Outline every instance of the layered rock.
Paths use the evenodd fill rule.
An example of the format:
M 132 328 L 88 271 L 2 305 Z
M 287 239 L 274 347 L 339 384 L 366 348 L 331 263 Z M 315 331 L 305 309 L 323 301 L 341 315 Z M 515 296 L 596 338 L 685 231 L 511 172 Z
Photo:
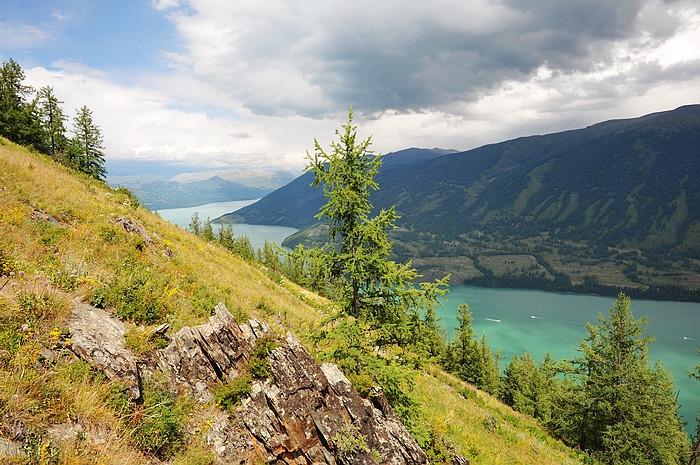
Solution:
M 335 365 L 327 364 L 319 365 L 294 335 L 288 333 L 285 338 L 277 338 L 266 324 L 253 320 L 246 324 L 238 324 L 222 303 L 207 323 L 196 327 L 185 327 L 172 337 L 169 345 L 158 354 L 158 367 L 168 375 L 174 388 L 191 392 L 201 403 L 213 400 L 213 389 L 224 381 L 232 380 L 245 373 L 259 339 L 276 339 L 275 347 L 266 356 L 272 375 L 265 379 L 253 379 L 250 393 L 230 415 L 216 409 L 212 425 L 205 437 L 222 463 L 241 463 L 261 460 L 283 464 L 350 464 L 427 464 L 426 456 L 402 424 L 381 390 L 377 387 L 369 400 L 362 399 Z M 109 374 L 129 373 L 128 356 L 113 349 L 98 351 L 92 343 L 101 337 L 114 338 L 114 331 L 97 330 L 95 324 L 81 324 L 73 325 L 73 349 Z M 103 341 L 105 347 L 124 347 L 112 339 Z M 119 362 L 105 363 L 106 354 L 113 354 Z M 91 337 L 80 333 L 93 330 Z M 102 314 L 94 311 L 91 317 Z M 85 316 L 83 309 L 76 310 Z

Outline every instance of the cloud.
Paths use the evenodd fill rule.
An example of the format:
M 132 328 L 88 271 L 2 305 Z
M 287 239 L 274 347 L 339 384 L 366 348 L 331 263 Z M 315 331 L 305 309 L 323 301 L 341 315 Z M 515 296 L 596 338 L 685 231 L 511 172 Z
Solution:
M 627 50 L 629 59 L 637 59 L 671 41 L 688 19 L 698 17 L 697 7 L 690 1 L 627 0 L 616 2 L 605 0 L 579 0 L 552 2 L 513 0 L 501 3 L 478 0 L 467 1 L 405 2 L 400 0 L 323 3 L 304 1 L 237 2 L 221 0 L 190 0 L 189 9 L 173 11 L 170 17 L 187 44 L 186 50 L 173 56 L 179 65 L 186 63 L 195 76 L 253 113 L 263 115 L 301 114 L 318 119 L 352 105 L 369 113 L 390 109 L 402 112 L 441 111 L 455 108 L 455 103 L 477 103 L 488 92 L 510 82 L 528 83 L 543 66 L 558 75 L 594 75 L 599 69 L 619 66 L 619 50 Z
M 51 38 L 52 34 L 49 32 L 33 25 L 16 23 L 10 24 L 4 22 L 0 22 L 0 49 L 13 50 L 21 50 L 33 47 Z
M 631 117 L 700 101 L 700 8 L 694 0 L 571 0 L 564 2 L 533 0 L 436 0 L 432 2 L 406 2 L 398 0 L 341 2 L 224 0 L 152 0 L 152 11 L 173 27 L 158 53 L 158 65 L 136 69 L 113 67 L 107 71 L 89 63 L 61 60 L 27 69 L 32 86 L 52 85 L 69 112 L 84 104 L 91 108 L 103 133 L 108 156 L 123 159 L 168 160 L 213 167 L 266 167 L 274 165 L 297 169 L 304 165 L 304 151 L 312 149 L 314 136 L 325 148 L 352 105 L 362 138 L 373 133 L 374 150 L 384 153 L 412 146 L 466 149 L 515 137 L 577 128 L 608 119 Z M 138 54 L 138 50 L 124 49 L 122 55 Z

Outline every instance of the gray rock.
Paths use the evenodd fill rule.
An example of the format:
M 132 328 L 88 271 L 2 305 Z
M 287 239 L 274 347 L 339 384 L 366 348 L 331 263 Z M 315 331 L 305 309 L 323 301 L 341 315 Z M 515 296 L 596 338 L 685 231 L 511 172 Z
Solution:
M 69 320 L 68 327 L 71 334 L 71 349 L 79 356 L 84 359 L 103 372 L 110 379 L 117 379 L 124 383 L 128 386 L 127 394 L 134 400 L 140 398 L 140 378 L 135 356 L 125 345 L 124 337 L 125 327 L 120 321 L 112 317 L 105 311 L 77 301 L 74 307 L 71 319 Z
M 212 425 L 203 436 L 221 463 L 241 463 L 263 461 L 281 464 L 426 464 L 427 457 L 402 424 L 381 390 L 376 388 L 370 400 L 362 399 L 336 366 L 327 363 L 320 366 L 293 334 L 288 333 L 285 338 L 276 337 L 268 325 L 252 320 L 247 324 L 238 324 L 223 304 L 219 304 L 214 315 L 204 325 L 183 328 L 171 337 L 170 344 L 157 355 L 155 364 L 168 375 L 171 386 L 178 391 L 189 391 L 201 402 L 211 402 L 215 387 L 246 372 L 258 338 L 275 338 L 278 344 L 267 356 L 272 376 L 268 379 L 252 379 L 251 392 L 231 414 L 216 409 Z M 123 325 L 102 311 L 81 304 L 76 306 L 71 323 L 74 351 L 84 357 L 111 377 L 118 377 L 129 383 L 138 394 L 138 371 L 133 356 L 123 345 Z M 350 448 L 343 435 L 354 434 L 366 446 Z M 144 372 L 157 368 L 144 366 Z

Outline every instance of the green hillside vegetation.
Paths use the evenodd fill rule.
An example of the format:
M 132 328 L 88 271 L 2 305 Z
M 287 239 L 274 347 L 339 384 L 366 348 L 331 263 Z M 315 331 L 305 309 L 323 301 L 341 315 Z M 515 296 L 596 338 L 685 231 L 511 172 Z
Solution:
M 476 463 L 648 463 L 685 463 L 690 456 L 690 443 L 678 418 L 673 384 L 662 364 L 651 365 L 646 354 L 650 340 L 643 336 L 644 321 L 632 318 L 629 298 L 620 293 L 608 317 L 589 327 L 590 336 L 581 343 L 581 357 L 571 361 L 546 360 L 537 368 L 526 355 L 513 359 L 502 376 L 485 335 L 476 340 L 467 304 L 460 307 L 460 325 L 453 340 L 447 341 L 432 306 L 444 291 L 444 280 L 414 285 L 415 269 L 390 259 L 392 244 L 386 236 L 396 218 L 392 207 L 375 215 L 367 192 L 378 187 L 373 178 L 383 160 L 369 156 L 369 141 L 356 142 L 351 117 L 328 154 L 318 145 L 310 168 L 329 200 L 318 216 L 330 218 L 330 239 L 322 250 L 298 248 L 286 254 L 269 244 L 254 254 L 247 239 L 234 237 L 230 226 L 214 234 L 210 221 L 202 224 L 194 217 L 188 233 L 146 210 L 127 189 L 111 189 L 93 173 L 66 167 L 53 158 L 0 137 L 0 458 L 11 464 L 165 463 L 199 465 L 216 463 L 203 435 L 212 424 L 212 409 L 232 407 L 249 393 L 244 384 L 228 383 L 216 391 L 215 402 L 200 405 L 183 393 L 172 392 L 158 371 L 144 377 L 140 399 L 131 401 L 124 383 L 108 380 L 72 353 L 67 322 L 78 300 L 107 310 L 127 324 L 126 344 L 144 360 L 166 345 L 169 333 L 207 321 L 217 303 L 222 301 L 240 321 L 252 316 L 267 322 L 280 335 L 291 329 L 317 359 L 336 362 L 362 396 L 378 385 L 432 463 L 449 463 L 456 452 Z M 255 351 L 255 373 L 264 376 L 269 349 Z M 170 325 L 165 336 L 154 330 L 164 322 Z
M 44 156 L 0 139 L 0 260 L 3 272 L 0 287 L 0 439 L 20 441 L 25 454 L 13 463 L 108 464 L 159 463 L 163 458 L 177 463 L 212 463 L 210 454 L 195 431 L 207 428 L 206 408 L 164 391 L 155 382 L 142 406 L 126 401 L 120 384 L 108 381 L 68 351 L 70 335 L 65 330 L 73 299 L 80 299 L 109 309 L 129 324 L 131 345 L 144 353 L 159 347 L 158 341 L 143 340 L 144 329 L 169 321 L 172 330 L 206 321 L 216 303 L 222 300 L 239 319 L 254 316 L 266 321 L 281 334 L 289 328 L 304 340 L 308 348 L 319 356 L 333 352 L 332 342 L 318 340 L 324 320 L 334 307 L 329 302 L 254 261 L 246 261 L 221 247 L 171 225 L 137 204 L 127 191 L 111 189 L 103 183 L 60 166 Z M 419 369 L 412 363 L 389 363 L 381 357 L 379 364 L 408 396 L 414 423 L 412 429 L 436 458 L 452 447 L 475 463 L 582 463 L 587 457 L 551 438 L 532 418 L 519 414 L 491 397 L 448 375 L 430 363 Z M 49 429 L 66 423 L 82 425 L 72 440 L 61 442 L 49 436 Z M 153 241 L 149 243 L 115 223 L 116 218 L 130 218 L 143 225 Z M 362 375 L 354 377 L 360 388 L 373 378 Z M 154 414 L 144 417 L 137 412 L 150 408 Z
M 621 289 L 633 297 L 700 301 L 700 186 L 695 180 L 700 179 L 700 105 L 692 105 L 631 120 L 610 121 L 578 130 L 540 136 L 526 137 L 394 167 L 388 165 L 376 176 L 381 189 L 373 193 L 372 200 L 377 209 L 395 206 L 400 218 L 390 237 L 395 242 L 394 255 L 398 261 L 411 260 L 424 276 L 452 275 L 452 281 L 486 286 L 538 288 L 548 290 L 595 293 L 615 296 Z M 312 227 L 315 221 L 309 210 L 322 204 L 321 194 L 308 187 L 310 180 L 303 176 L 258 202 L 236 212 L 236 216 L 249 223 L 289 225 L 299 228 Z M 287 242 L 290 247 L 307 242 L 303 231 Z M 389 154 L 385 160 L 390 161 L 399 154 Z

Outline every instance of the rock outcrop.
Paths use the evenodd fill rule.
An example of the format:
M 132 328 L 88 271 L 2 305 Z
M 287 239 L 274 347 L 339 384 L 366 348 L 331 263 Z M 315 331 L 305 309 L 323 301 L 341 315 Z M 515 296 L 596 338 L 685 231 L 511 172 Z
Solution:
M 79 302 L 74 305 L 73 313 L 68 325 L 71 336 L 71 349 L 79 356 L 88 361 L 95 367 L 100 370 L 110 379 L 117 379 L 124 383 L 128 386 L 127 394 L 134 400 L 140 398 L 140 376 L 135 357 L 125 345 L 124 337 L 125 327 L 120 321 L 110 316 L 106 311 Z
M 157 354 L 157 367 L 168 374 L 172 388 L 189 392 L 202 403 L 212 401 L 215 386 L 245 374 L 259 340 L 274 341 L 273 348 L 265 355 L 271 375 L 264 379 L 252 378 L 250 393 L 235 410 L 228 413 L 216 409 L 212 426 L 204 436 L 222 463 L 241 463 L 259 460 L 283 464 L 420 464 L 427 463 L 426 455 L 404 427 L 379 387 L 375 389 L 370 399 L 362 399 L 336 366 L 328 363 L 319 365 L 292 333 L 278 339 L 266 324 L 253 320 L 246 324 L 238 324 L 222 303 L 207 323 L 196 327 L 185 327 L 172 337 L 168 346 Z M 129 356 L 120 351 L 123 345 L 114 339 L 120 322 L 102 322 L 103 315 L 95 309 L 87 313 L 78 305 L 73 322 L 88 316 L 96 323 L 77 322 L 71 326 L 74 351 L 89 360 L 109 376 L 136 375 L 134 386 L 138 387 L 138 370 L 133 371 Z M 106 362 L 111 355 L 115 361 Z

